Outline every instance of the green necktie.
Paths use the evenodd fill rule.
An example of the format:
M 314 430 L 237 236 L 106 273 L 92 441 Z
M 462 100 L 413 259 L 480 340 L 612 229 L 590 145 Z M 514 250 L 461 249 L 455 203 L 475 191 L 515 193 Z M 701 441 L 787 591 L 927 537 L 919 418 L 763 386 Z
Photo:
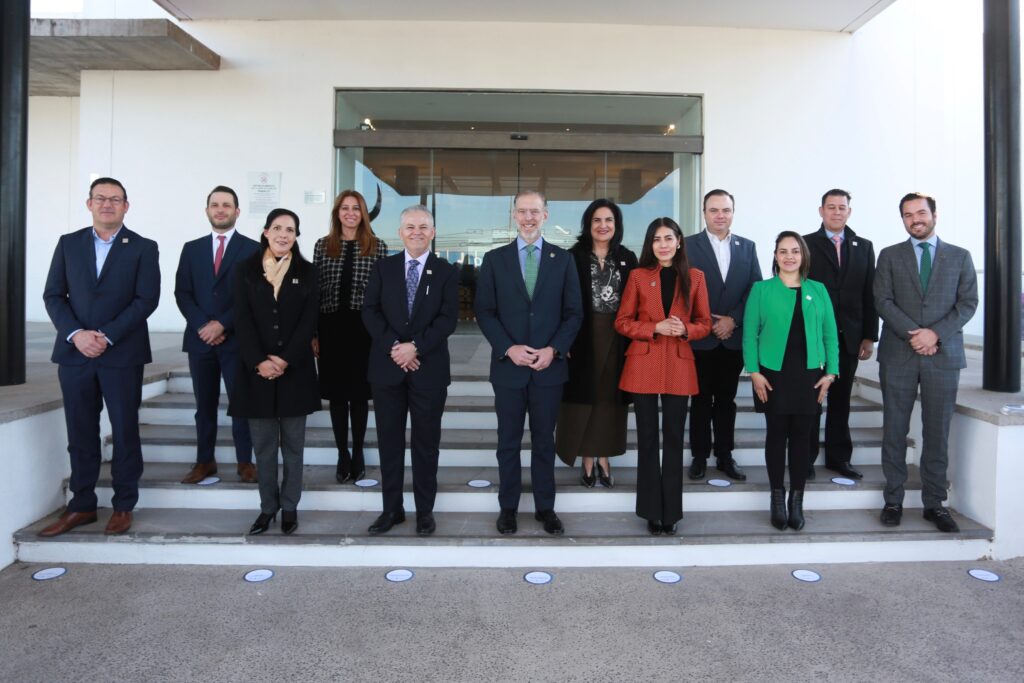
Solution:
M 930 252 L 930 243 L 924 242 L 918 245 L 922 250 L 919 274 L 921 285 L 923 290 L 927 290 L 932 267 L 932 260 Z
M 536 255 L 537 247 L 534 243 L 526 246 L 527 251 L 525 263 L 524 279 L 528 295 L 532 298 L 537 276 L 537 259 Z

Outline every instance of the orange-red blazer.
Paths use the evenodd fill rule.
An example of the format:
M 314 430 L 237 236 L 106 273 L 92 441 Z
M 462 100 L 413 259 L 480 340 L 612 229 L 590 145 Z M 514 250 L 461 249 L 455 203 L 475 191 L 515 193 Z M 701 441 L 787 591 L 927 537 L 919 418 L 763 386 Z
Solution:
M 689 271 L 691 281 L 689 315 L 686 311 L 681 296 L 677 290 L 669 312 L 686 323 L 687 339 L 655 334 L 656 324 L 666 318 L 662 301 L 660 279 L 661 265 L 653 269 L 637 268 L 632 271 L 625 287 L 615 323 L 615 329 L 621 334 L 631 339 L 619 385 L 623 391 L 645 394 L 693 395 L 699 392 L 693 352 L 689 343 L 707 336 L 712 328 L 706 284 L 703 272 L 692 267 Z

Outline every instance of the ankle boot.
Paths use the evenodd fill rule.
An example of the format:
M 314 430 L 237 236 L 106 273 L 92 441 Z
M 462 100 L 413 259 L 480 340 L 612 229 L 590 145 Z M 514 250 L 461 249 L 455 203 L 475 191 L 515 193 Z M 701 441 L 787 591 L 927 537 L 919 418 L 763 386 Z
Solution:
M 784 488 L 782 489 L 771 489 L 771 496 L 770 508 L 771 516 L 771 523 L 777 530 L 784 530 L 787 524 L 787 513 L 785 501 L 786 497 L 786 492 Z
M 803 511 L 803 500 L 804 490 L 791 489 L 789 495 L 788 507 L 789 509 L 788 526 L 795 530 L 799 530 L 804 527 L 805 521 Z

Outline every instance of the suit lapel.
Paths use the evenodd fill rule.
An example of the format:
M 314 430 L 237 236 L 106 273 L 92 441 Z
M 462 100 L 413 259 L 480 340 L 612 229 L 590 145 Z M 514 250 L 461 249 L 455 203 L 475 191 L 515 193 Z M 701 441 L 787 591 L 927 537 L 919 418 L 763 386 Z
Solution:
M 936 246 L 934 252 L 932 267 L 929 279 L 929 291 L 933 291 L 933 288 L 936 284 L 940 275 L 948 265 L 946 250 L 942 248 L 942 241 L 936 237 Z
M 222 258 L 220 270 L 214 276 L 214 283 L 219 282 L 224 275 L 242 247 L 240 237 L 237 232 L 228 243 Z M 210 259 L 210 272 L 213 273 L 213 262 L 214 258 L 213 235 L 211 234 L 210 239 L 210 243 L 206 245 L 207 249 L 205 256 Z
M 540 259 L 538 263 L 538 273 L 534 288 L 533 296 L 536 297 L 537 293 L 542 290 L 545 281 L 549 276 L 552 267 L 551 263 L 555 256 L 553 247 L 545 239 L 542 244 L 542 248 L 539 255 Z M 524 290 L 525 288 L 525 280 L 524 282 Z
M 728 273 L 723 277 L 718 266 L 718 262 L 716 256 L 706 233 L 693 241 L 696 250 L 701 253 L 704 261 L 714 265 L 705 272 L 705 277 L 709 285 L 716 285 L 715 291 L 719 291 L 725 286 L 725 282 L 728 278 Z M 732 271 L 733 258 L 735 255 L 730 244 L 730 265 L 729 270 Z M 734 240 L 731 235 L 730 241 Z
M 914 244 L 908 239 L 904 242 L 900 252 L 904 267 L 912 276 L 911 278 L 914 284 L 915 290 L 923 300 L 925 293 L 921 285 L 919 273 L 919 268 L 917 263 Z M 934 269 L 932 275 L 934 278 Z
M 409 320 L 412 320 L 422 303 L 433 276 L 433 262 L 437 259 L 431 252 L 428 256 L 422 268 L 414 297 L 412 310 L 409 316 Z M 405 292 L 405 258 L 403 250 L 401 260 L 401 267 L 399 268 L 402 284 L 402 291 Z M 405 299 L 405 308 L 408 314 L 407 293 Z
M 84 270 L 89 273 L 90 282 L 93 286 L 98 282 L 98 274 L 96 268 L 95 246 L 94 242 L 95 238 L 92 227 L 84 232 L 83 241 L 83 254 L 88 265 Z
M 120 258 L 121 254 L 129 247 L 131 240 L 133 236 L 124 225 L 114 237 L 111 247 L 105 260 L 101 271 L 97 277 L 97 283 L 102 280 L 105 275 L 110 272 Z
M 824 254 L 828 262 L 835 271 L 837 281 L 841 280 L 843 270 L 840 266 L 840 262 L 836 254 L 835 246 L 825 228 L 821 226 L 816 234 L 818 236 L 819 248 Z M 845 236 L 844 243 L 850 238 L 848 232 Z
M 644 285 L 645 291 L 650 292 L 651 296 L 646 297 L 646 305 L 648 314 L 652 320 L 657 321 L 665 320 L 664 310 L 662 300 L 661 281 L 660 274 L 662 269 L 660 266 L 653 271 L 645 271 L 645 276 L 647 281 Z
M 503 255 L 506 261 L 506 267 L 510 273 L 516 275 L 512 278 L 516 285 L 517 289 L 525 299 L 530 300 L 530 296 L 527 292 L 522 270 L 521 271 L 518 255 L 518 244 L 515 239 L 511 244 L 503 248 L 505 252 Z

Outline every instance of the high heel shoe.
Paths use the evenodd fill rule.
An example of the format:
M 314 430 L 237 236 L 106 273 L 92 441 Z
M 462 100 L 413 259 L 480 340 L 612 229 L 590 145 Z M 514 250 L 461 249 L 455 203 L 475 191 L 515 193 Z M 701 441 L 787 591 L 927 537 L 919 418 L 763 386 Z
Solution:
M 346 448 L 345 452 L 339 451 L 336 472 L 336 480 L 339 484 L 343 484 L 352 480 L 352 476 L 351 457 Z
M 282 511 L 281 531 L 286 535 L 292 534 L 298 528 L 297 515 L 297 511 Z
M 365 464 L 362 449 L 357 449 L 353 448 L 352 463 L 351 469 L 353 482 L 357 482 L 365 478 L 366 476 Z
M 603 487 L 611 489 L 614 485 L 614 479 L 610 473 L 610 471 L 606 472 L 599 462 L 595 460 L 595 468 L 598 474 L 598 479 Z
M 651 535 L 661 535 L 663 531 L 663 526 L 659 519 L 659 521 L 647 520 L 647 529 Z
M 789 527 L 795 530 L 799 530 L 804 527 L 805 522 L 802 505 L 803 501 L 804 490 L 791 489 L 789 493 L 789 510 L 788 523 Z
M 595 487 L 597 479 L 596 472 L 596 468 L 593 463 L 589 476 L 586 471 L 585 465 L 581 465 L 581 483 L 584 487 L 589 488 Z
M 782 489 L 772 489 L 770 502 L 771 524 L 780 531 L 785 529 L 788 522 L 786 504 L 786 492 L 784 488 Z
M 272 513 L 260 513 L 248 532 L 248 535 L 258 535 L 267 531 L 270 525 L 275 520 L 277 512 Z

